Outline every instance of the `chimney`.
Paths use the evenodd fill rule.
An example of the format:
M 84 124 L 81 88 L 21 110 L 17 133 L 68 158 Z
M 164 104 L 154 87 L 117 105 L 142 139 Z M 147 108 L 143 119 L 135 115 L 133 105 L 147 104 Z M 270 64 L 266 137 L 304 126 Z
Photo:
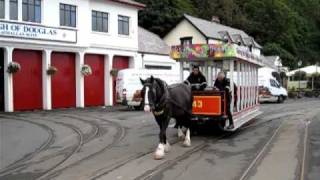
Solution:
M 220 23 L 220 20 L 218 16 L 212 16 L 212 17 L 211 21 L 217 23 L 221 24 Z

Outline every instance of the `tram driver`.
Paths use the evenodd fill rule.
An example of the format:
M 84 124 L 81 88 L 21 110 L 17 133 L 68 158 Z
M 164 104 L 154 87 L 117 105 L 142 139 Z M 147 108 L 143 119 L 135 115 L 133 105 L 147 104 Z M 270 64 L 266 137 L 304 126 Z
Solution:
M 220 91 L 225 91 L 226 95 L 227 109 L 227 114 L 229 122 L 229 127 L 228 125 L 227 129 L 234 129 L 234 124 L 232 114 L 230 109 L 231 99 L 232 101 L 232 96 L 230 86 L 230 81 L 229 79 L 225 77 L 225 73 L 222 71 L 221 70 L 218 74 L 218 76 L 214 84 L 214 87 Z M 234 91 L 237 92 L 237 88 L 234 84 Z
M 199 67 L 199 66 L 194 65 L 191 73 L 185 82 L 190 85 L 191 85 L 192 90 L 201 91 L 203 91 L 207 86 L 207 82 L 205 76 L 200 72 Z

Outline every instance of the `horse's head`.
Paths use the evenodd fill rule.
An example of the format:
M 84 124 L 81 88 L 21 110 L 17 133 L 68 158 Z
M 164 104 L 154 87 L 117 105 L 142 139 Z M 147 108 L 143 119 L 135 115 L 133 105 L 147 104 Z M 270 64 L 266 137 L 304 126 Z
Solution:
M 155 110 L 156 104 L 159 98 L 160 96 L 161 98 L 161 89 L 156 79 L 152 76 L 151 77 L 144 80 L 140 78 L 140 80 L 143 86 L 142 92 L 142 96 L 144 101 L 144 110 L 145 112 L 149 112 Z

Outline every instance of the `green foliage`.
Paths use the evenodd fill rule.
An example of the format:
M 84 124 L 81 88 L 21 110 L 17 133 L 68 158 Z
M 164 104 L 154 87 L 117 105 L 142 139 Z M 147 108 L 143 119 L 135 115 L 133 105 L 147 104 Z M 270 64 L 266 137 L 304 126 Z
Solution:
M 320 0 L 136 0 L 147 5 L 145 9 L 139 13 L 139 24 L 144 27 L 158 34 L 163 37 L 167 33 L 180 21 L 184 13 L 197 16 L 205 19 L 210 20 L 212 16 L 217 16 L 221 19 L 221 23 L 241 29 L 242 29 L 255 38 L 258 42 L 264 46 L 263 53 L 266 55 L 280 55 L 283 64 L 292 68 L 297 68 L 297 60 L 303 60 L 303 65 L 313 64 L 320 61 Z
M 137 0 L 137 1 L 145 4 L 146 8 L 139 13 L 139 25 L 163 37 L 167 33 L 176 25 L 183 16 L 184 13 L 195 15 L 195 9 L 191 0 Z

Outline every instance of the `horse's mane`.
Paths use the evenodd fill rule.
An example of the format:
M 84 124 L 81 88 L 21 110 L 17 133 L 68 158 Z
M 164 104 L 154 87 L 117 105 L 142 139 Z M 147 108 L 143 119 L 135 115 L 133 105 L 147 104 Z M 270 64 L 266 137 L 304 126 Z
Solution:
M 164 83 L 166 83 L 159 78 L 154 78 L 154 79 L 160 87 L 160 89 L 164 90 L 165 86 L 164 88 Z

